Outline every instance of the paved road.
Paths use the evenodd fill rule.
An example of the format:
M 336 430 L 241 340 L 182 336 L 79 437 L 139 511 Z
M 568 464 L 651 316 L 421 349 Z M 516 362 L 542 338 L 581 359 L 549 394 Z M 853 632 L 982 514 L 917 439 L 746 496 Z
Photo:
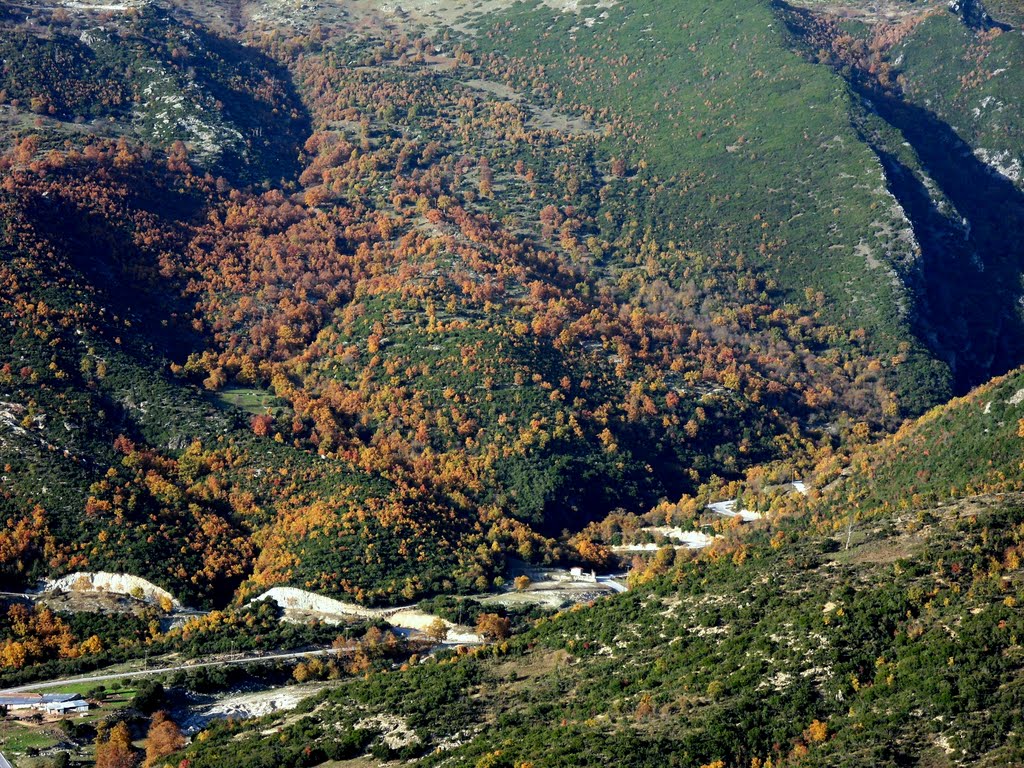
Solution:
M 84 683 L 97 683 L 114 680 L 158 675 L 204 668 L 243 664 L 251 662 L 294 659 L 309 656 L 332 655 L 341 652 L 334 649 L 316 649 L 311 650 L 280 653 L 239 655 L 234 657 L 202 662 L 192 662 L 174 666 L 158 667 L 112 673 L 100 673 L 56 680 L 41 681 L 4 689 L 0 689 L 0 696 L 42 689 L 49 689 Z M 627 574 L 608 574 L 598 578 L 598 583 L 617 592 L 625 592 L 629 588 L 620 581 Z M 374 609 L 374 614 L 388 619 L 396 613 L 410 609 L 407 607 Z M 5 596 L 35 599 L 40 595 L 29 593 L 14 593 L 0 591 L 0 596 Z M 175 612 L 171 617 L 185 615 L 202 615 L 206 612 L 186 609 Z M 450 645 L 442 642 L 441 647 Z M 463 642 L 455 644 L 476 644 Z
M 335 649 L 316 649 L 304 651 L 260 655 L 254 654 L 244 655 L 214 661 L 186 663 L 181 665 L 93 675 L 47 681 L 42 681 L 0 690 L 0 695 L 13 694 L 37 689 L 54 688 L 75 684 L 97 682 L 163 674 L 179 671 L 185 671 L 208 667 L 213 667 L 242 664 L 257 661 L 268 661 L 299 658 L 308 656 L 331 655 L 341 652 Z
M 604 585 L 609 587 L 618 593 L 624 593 L 628 591 L 628 586 L 612 577 L 597 577 L 597 584 Z

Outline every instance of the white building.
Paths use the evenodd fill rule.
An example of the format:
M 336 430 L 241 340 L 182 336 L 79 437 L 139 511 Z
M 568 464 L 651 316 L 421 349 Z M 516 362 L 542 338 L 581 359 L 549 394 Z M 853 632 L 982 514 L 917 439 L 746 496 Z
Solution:
M 89 708 L 88 702 L 80 698 L 76 698 L 71 700 L 58 702 L 50 702 L 44 703 L 43 708 L 48 714 L 57 714 L 62 715 L 88 712 Z
M 0 706 L 5 706 L 9 712 L 32 710 L 40 710 L 49 714 L 64 714 L 88 712 L 89 704 L 78 694 L 71 693 L 41 694 L 25 693 L 21 694 L 0 696 Z
M 578 567 L 574 567 L 570 569 L 570 573 L 572 580 L 580 582 L 595 583 L 597 582 L 596 574 L 592 571 L 588 572 L 584 572 L 582 568 Z

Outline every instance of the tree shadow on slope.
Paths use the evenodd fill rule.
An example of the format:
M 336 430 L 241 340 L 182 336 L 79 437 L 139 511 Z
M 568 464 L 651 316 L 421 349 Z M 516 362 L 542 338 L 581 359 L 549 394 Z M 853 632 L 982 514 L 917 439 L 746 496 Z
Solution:
M 296 89 L 287 69 L 259 50 L 205 30 L 197 30 L 202 49 L 209 53 L 196 62 L 197 69 L 202 76 L 204 86 L 223 106 L 223 113 L 228 122 L 242 132 L 247 146 L 241 153 L 229 153 L 222 160 L 222 169 L 229 180 L 245 183 L 261 183 L 271 186 L 296 179 L 301 171 L 300 154 L 303 144 L 313 130 L 311 118 Z M 271 83 L 280 91 L 281 99 L 262 99 L 245 89 L 234 85 L 240 82 L 259 88 Z M 227 64 L 225 73 L 218 64 Z
M 976 158 L 968 144 L 946 123 L 929 111 L 896 98 L 858 90 L 878 115 L 899 131 L 915 151 L 924 169 L 956 211 L 942 212 L 923 182 L 894 155 L 867 139 L 885 168 L 890 188 L 909 218 L 922 251 L 914 272 L 907 277 L 916 299 L 914 330 L 928 347 L 951 367 L 957 392 L 962 392 L 1024 362 L 1024 318 L 1021 313 L 1021 275 L 1024 265 L 1024 195 L 1007 179 Z
M 909 218 L 922 252 L 915 266 L 900 275 L 912 293 L 911 329 L 936 358 L 949 366 L 957 394 L 1024 363 L 1024 317 L 1021 310 L 1021 274 L 1024 267 L 1024 195 L 1010 181 L 979 160 L 954 128 L 932 112 L 882 88 L 873 74 L 854 61 L 830 57 L 832 67 L 864 105 L 895 129 L 914 151 L 928 179 L 922 179 L 901 162 L 894 147 L 854 126 L 885 168 L 888 187 Z M 779 0 L 772 0 L 778 16 L 789 31 L 794 47 L 812 62 L 819 62 L 818 47 L 824 39 L 843 31 L 818 14 Z M 927 185 L 930 180 L 941 194 L 933 196 Z M 943 199 L 955 209 L 946 211 Z
M 188 321 L 191 307 L 182 297 L 178 279 L 164 276 L 156 251 L 138 247 L 131 224 L 107 218 L 99 211 L 81 207 L 56 195 L 35 195 L 25 207 L 26 217 L 39 232 L 45 232 L 47 239 L 94 291 L 97 305 L 109 307 L 115 315 L 131 318 L 138 332 L 125 336 L 123 348 L 141 360 L 152 360 L 155 356 L 178 360 L 201 347 L 202 340 Z M 187 214 L 186 219 L 194 217 L 200 209 L 194 197 L 161 187 L 138 184 L 129 199 L 134 208 L 150 212 Z

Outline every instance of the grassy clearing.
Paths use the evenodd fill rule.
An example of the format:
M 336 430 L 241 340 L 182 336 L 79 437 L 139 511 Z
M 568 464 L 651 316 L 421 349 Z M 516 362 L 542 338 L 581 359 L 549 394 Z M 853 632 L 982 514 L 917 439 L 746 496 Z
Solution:
M 237 408 L 254 415 L 260 415 L 272 411 L 278 402 L 276 396 L 265 390 L 256 388 L 236 387 L 228 387 L 220 391 L 216 392 L 214 396 L 217 402 Z
M 8 721 L 0 725 L 0 743 L 7 754 L 24 754 L 29 748 L 42 749 L 50 747 L 57 743 L 57 739 L 46 730 L 47 726 L 32 725 L 14 721 Z
M 102 685 L 106 685 L 106 691 L 107 695 L 121 695 L 134 693 L 134 689 L 128 688 L 120 688 L 114 691 L 111 680 L 105 683 L 101 682 L 83 682 L 60 687 L 60 689 L 46 688 L 35 689 L 30 692 L 37 693 L 53 694 L 56 693 L 74 693 L 84 695 Z

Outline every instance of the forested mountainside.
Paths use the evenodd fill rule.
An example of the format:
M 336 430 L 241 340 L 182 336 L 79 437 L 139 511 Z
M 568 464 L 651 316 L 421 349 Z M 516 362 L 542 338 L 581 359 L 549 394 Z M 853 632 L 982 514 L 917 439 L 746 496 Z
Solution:
M 316 696 L 285 717 L 196 725 L 188 740 L 152 712 L 155 689 L 54 736 L 103 766 L 131 764 L 144 739 L 150 765 L 335 765 L 350 758 L 484 766 L 571 765 L 1021 765 L 1020 610 L 1024 409 L 1024 147 L 1021 8 L 1008 0 L 792 0 L 482 0 L 464 3 L 304 0 L 17 1 L 0 4 L 0 589 L 0 679 L 11 684 L 105 667 L 223 654 L 305 650 L 318 655 L 259 668 L 252 678 L 192 670 L 166 679 L 171 710 L 219 686 L 317 682 Z M 626 595 L 495 608 L 490 599 L 529 589 L 530 575 L 629 571 Z M 96 571 L 151 581 L 119 618 L 21 591 L 53 578 L 92 584 Z M 305 602 L 341 599 L 351 621 L 342 631 L 250 600 L 274 587 L 300 588 Z M 417 653 L 477 623 L 478 648 Z M 420 599 L 400 638 L 386 622 Z
M 509 640 L 407 669 L 350 681 L 306 701 L 295 715 L 213 725 L 185 754 L 192 765 L 315 765 L 372 751 L 378 759 L 412 758 L 422 765 L 674 765 L 733 766 L 1019 765 L 1024 756 L 1020 739 L 1023 615 L 1019 607 L 1024 509 L 1019 491 L 1020 436 L 1016 433 L 1024 411 L 1024 373 L 1019 371 L 911 424 L 896 437 L 859 455 L 853 472 L 822 492 L 778 498 L 761 521 L 732 530 L 699 555 L 665 546 L 642 568 L 633 569 L 630 593 L 542 618 Z M 380 715 L 396 718 L 415 735 L 396 749 L 386 746 L 391 731 L 366 726 Z M 980 440 L 991 441 L 991 459 L 984 468 L 972 463 Z
M 887 430 L 959 389 L 1019 362 L 1019 115 L 1012 107 L 1020 36 L 1003 22 L 974 23 L 940 7 L 902 8 L 900 21 L 870 23 L 856 14 L 736 0 L 710 8 L 647 2 L 566 8 L 492 3 L 466 14 L 322 4 L 311 15 L 276 6 L 138 4 L 97 9 L 18 4 L 5 8 L 3 214 L 5 337 L 3 365 L 5 572 L 24 580 L 87 568 L 139 573 L 191 601 L 225 603 L 235 593 L 281 582 L 385 603 L 433 591 L 483 588 L 501 575 L 507 554 L 545 562 L 578 555 L 561 536 L 620 508 L 635 512 L 773 461 L 799 467 L 869 431 Z
M 7 574 L 23 577 L 98 568 L 139 573 L 192 600 L 225 602 L 235 590 L 283 582 L 385 602 L 432 591 L 483 588 L 502 572 L 505 554 L 551 560 L 567 555 L 555 536 L 621 507 L 634 511 L 770 461 L 806 462 L 846 441 L 860 422 L 882 430 L 1016 359 L 1019 126 L 1010 99 L 1019 34 L 934 8 L 889 25 L 834 19 L 820 10 L 744 3 L 689 11 L 653 3 L 585 9 L 494 7 L 452 29 L 419 27 L 416 17 L 295 25 L 279 15 L 214 22 L 208 10 L 146 4 L 99 12 L 20 5 L 6 9 L 4 211 L 6 355 L 3 371 Z M 972 118 L 959 135 L 946 121 Z

